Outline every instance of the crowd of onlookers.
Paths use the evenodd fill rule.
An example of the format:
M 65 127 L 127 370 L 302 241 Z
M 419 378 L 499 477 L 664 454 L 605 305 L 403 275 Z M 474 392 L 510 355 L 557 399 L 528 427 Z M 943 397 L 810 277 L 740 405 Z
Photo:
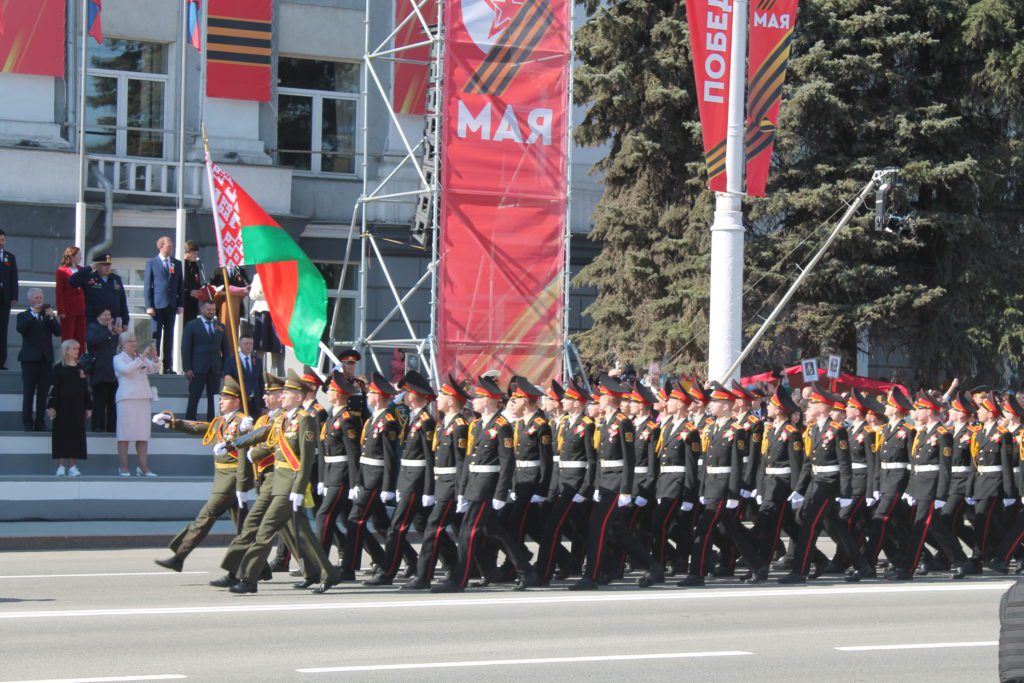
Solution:
M 157 373 L 173 374 L 174 328 L 182 318 L 181 366 L 188 381 L 187 419 L 197 419 L 201 398 L 206 394 L 206 419 L 214 417 L 214 395 L 220 390 L 224 374 L 242 374 L 251 405 L 258 407 L 263 395 L 263 361 L 266 353 L 273 353 L 278 364 L 283 363 L 283 347 L 274 331 L 258 275 L 251 280 L 245 268 L 218 269 L 207 279 L 196 243 L 185 241 L 185 263 L 174 258 L 174 241 L 166 235 L 157 241 L 157 254 L 145 263 L 143 293 L 152 338 L 138 339 L 130 315 L 124 283 L 113 270 L 110 254 L 96 254 L 85 267 L 81 250 L 74 246 L 66 248 L 55 272 L 56 306 L 45 301 L 42 289 L 33 287 L 25 293 L 24 310 L 17 314 L 16 329 L 21 338 L 19 360 L 23 387 L 22 422 L 26 432 L 51 431 L 51 457 L 59 462 L 57 476 L 80 476 L 79 461 L 87 459 L 87 431 L 116 434 L 119 476 L 129 477 L 128 452 L 133 442 L 137 460 L 134 475 L 155 477 L 148 460 L 152 405 L 158 394 L 148 378 Z M 6 234 L 0 229 L 0 370 L 7 370 L 7 332 L 11 309 L 18 306 L 18 276 L 15 256 L 6 249 Z M 230 291 L 233 310 L 229 311 L 240 331 L 237 357 L 231 349 L 225 284 Z M 250 301 L 248 319 L 241 320 L 243 299 Z M 53 356 L 56 338 L 61 340 L 58 359 Z

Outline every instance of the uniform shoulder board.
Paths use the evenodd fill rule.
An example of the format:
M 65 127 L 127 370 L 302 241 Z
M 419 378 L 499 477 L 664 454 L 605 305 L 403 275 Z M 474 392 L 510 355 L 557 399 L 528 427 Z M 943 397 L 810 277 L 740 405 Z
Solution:
M 755 424 L 759 422 L 759 419 L 755 416 L 751 414 L 752 415 L 748 415 L 746 422 L 749 424 Z
M 386 421 L 394 421 L 396 420 L 395 416 L 391 413 L 390 412 L 386 412 L 384 416 Z
M 1004 427 L 1000 425 L 998 426 L 997 427 L 997 431 L 1001 433 L 1007 433 L 1010 431 Z
M 342 415 L 342 419 L 350 419 L 352 416 L 351 412 L 347 410 L 343 410 Z
M 508 425 L 508 420 L 502 415 L 500 415 L 496 418 L 495 423 L 501 426 Z
M 784 428 L 786 432 L 794 433 L 799 431 L 795 426 L 790 423 L 791 424 L 786 424 Z
M 687 420 L 684 424 L 684 429 L 687 431 L 692 431 L 696 429 L 696 425 L 692 422 Z
M 588 416 L 584 416 L 582 419 L 582 423 L 585 424 L 593 424 L 593 419 Z
M 459 426 L 461 426 L 467 424 L 465 419 L 463 416 L 459 415 L 453 420 L 453 424 Z
M 311 415 L 304 408 L 299 408 L 296 412 L 294 417 L 299 418 Z
M 843 428 L 843 424 L 836 421 L 830 421 L 830 426 L 835 429 L 838 429 Z
M 938 429 L 937 427 L 937 432 L 940 434 L 944 434 L 948 433 L 948 429 L 944 426 L 943 425 L 939 425 Z
M 430 419 L 430 415 L 426 412 L 424 411 L 420 413 L 419 420 L 420 422 L 426 421 Z
M 648 420 L 650 421 L 647 421 L 646 426 L 651 429 L 654 429 L 659 427 L 658 423 L 652 420 Z
M 617 412 L 615 416 L 616 421 L 624 421 L 628 419 L 625 415 L 625 414 L 621 412 Z
M 544 418 L 540 417 L 535 417 L 534 420 L 535 424 L 539 425 L 543 425 L 547 423 L 547 422 Z

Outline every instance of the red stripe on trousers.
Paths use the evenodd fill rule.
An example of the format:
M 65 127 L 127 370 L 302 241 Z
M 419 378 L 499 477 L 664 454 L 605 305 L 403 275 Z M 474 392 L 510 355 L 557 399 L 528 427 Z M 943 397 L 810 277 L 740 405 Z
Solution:
M 397 572 L 402 555 L 402 541 L 406 534 L 409 524 L 409 518 L 415 506 L 415 500 L 410 500 L 406 506 L 406 513 L 397 530 L 397 538 L 395 544 L 395 556 L 392 561 L 387 572 L 387 576 L 394 576 Z
M 428 580 L 433 578 L 434 570 L 437 561 L 438 547 L 441 537 L 445 530 L 453 501 L 449 500 L 445 505 L 445 510 L 438 522 L 438 526 L 435 534 L 430 563 L 428 566 L 427 577 Z
M 328 529 L 331 524 L 333 524 L 335 511 L 338 504 L 339 504 L 343 494 L 341 488 L 339 491 L 324 521 L 324 525 L 321 531 L 321 543 L 324 547 L 325 552 L 329 550 L 330 546 L 330 537 L 328 533 Z
M 368 518 L 372 510 L 377 494 L 376 490 L 371 492 L 362 515 L 356 524 L 356 536 L 354 540 L 354 553 L 362 553 L 363 542 L 362 535 L 367 523 Z
M 887 512 L 883 515 L 881 527 L 881 530 L 874 554 L 874 558 L 876 562 L 882 550 L 886 531 L 892 510 L 900 499 L 901 498 L 894 497 Z
M 909 570 L 912 576 L 916 570 L 926 537 L 931 523 L 934 510 L 934 506 L 929 500 L 929 511 L 924 524 L 924 528 L 921 533 L 921 537 L 911 566 Z M 922 504 L 922 500 L 917 504 Z
M 706 572 L 706 560 L 708 553 L 707 547 L 712 537 L 725 502 L 724 500 L 719 502 L 712 521 L 705 534 L 702 544 L 701 555 L 698 566 L 699 575 L 702 579 Z
M 814 544 L 815 532 L 823 514 L 829 503 L 829 499 L 825 497 L 819 510 L 813 520 L 809 531 L 807 547 L 804 550 L 804 557 L 802 558 L 801 575 L 805 576 L 808 574 L 808 570 L 811 554 L 811 548 Z
M 774 538 L 768 558 L 765 558 L 768 563 L 772 562 L 780 539 L 781 531 L 786 510 L 786 503 L 783 503 L 778 509 L 778 519 L 775 527 Z
M 464 587 L 468 584 L 470 571 L 471 571 L 473 557 L 472 553 L 475 540 L 475 536 L 478 530 L 478 526 L 483 513 L 485 509 L 486 502 L 482 503 L 479 511 L 476 517 L 471 524 L 471 529 L 469 535 L 469 541 L 466 554 L 466 563 L 465 572 L 462 580 L 459 586 Z
M 569 514 L 572 509 L 573 503 L 570 502 L 565 508 L 554 529 L 553 538 L 553 545 L 546 565 L 544 571 L 543 577 L 546 578 L 550 577 L 555 553 L 554 547 L 560 543 L 561 530 Z
M 667 536 L 670 523 L 674 510 L 678 509 L 679 503 L 679 499 L 673 499 L 668 508 L 668 513 L 664 518 L 658 544 L 658 560 L 660 564 L 665 565 L 665 550 L 667 543 Z
M 592 561 L 592 570 L 593 574 L 592 578 L 596 580 L 599 571 L 600 561 L 602 555 L 606 529 L 611 516 L 615 512 L 617 505 L 617 501 L 612 499 L 609 510 L 602 523 L 599 534 L 597 550 Z

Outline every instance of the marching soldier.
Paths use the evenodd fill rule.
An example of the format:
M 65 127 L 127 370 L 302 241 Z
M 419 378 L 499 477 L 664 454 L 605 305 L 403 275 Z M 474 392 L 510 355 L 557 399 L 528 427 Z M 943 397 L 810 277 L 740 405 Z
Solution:
M 917 413 L 915 417 L 918 427 L 912 450 L 911 461 L 911 476 L 907 492 L 913 502 L 915 514 L 910 536 L 910 544 L 901 573 L 898 569 L 892 578 L 902 581 L 911 578 L 918 565 L 926 537 L 943 552 L 958 569 L 952 578 L 961 579 L 972 573 L 972 567 L 959 544 L 941 518 L 940 512 L 947 502 L 951 472 L 952 446 L 952 434 L 940 421 L 942 409 L 939 397 L 921 391 L 915 403 Z
M 966 514 L 968 507 L 967 498 L 968 488 L 974 468 L 971 447 L 974 432 L 979 428 L 972 423 L 977 412 L 977 408 L 965 392 L 959 391 L 951 395 L 949 403 L 948 412 L 953 441 L 953 451 L 950 470 L 950 486 L 945 506 L 940 511 L 943 522 L 952 533 L 969 548 L 973 548 L 975 544 L 975 527 L 964 524 Z M 981 570 L 972 562 L 970 567 L 973 574 Z
M 321 448 L 318 454 L 318 471 L 320 479 L 317 485 L 317 492 L 322 498 L 316 514 L 315 529 L 324 551 L 328 555 L 333 539 L 341 537 L 341 531 L 337 524 L 338 519 L 348 519 L 352 503 L 348 496 L 359 457 L 359 436 L 362 430 L 362 416 L 360 412 L 351 408 L 350 398 L 361 391 L 359 387 L 347 379 L 343 373 L 334 370 L 328 388 L 328 400 L 331 407 L 321 433 Z M 339 544 L 339 555 L 343 548 Z
M 546 498 L 547 504 L 552 504 L 559 493 L 558 473 L 559 475 L 557 445 L 559 441 L 562 429 L 567 421 L 567 416 L 562 406 L 565 390 L 557 380 L 552 379 L 550 385 L 543 398 L 541 406 L 551 428 L 552 443 L 556 446 L 553 451 L 552 472 Z
M 804 457 L 802 436 L 797 428 L 790 423 L 789 415 L 799 410 L 788 391 L 779 386 L 767 403 L 767 418 L 772 421 L 766 424 L 761 449 L 759 472 L 756 486 L 759 509 L 753 532 L 761 559 L 769 563 L 774 559 L 781 532 L 784 528 L 792 541 L 800 534 L 789 499 L 797 488 Z
M 874 576 L 874 567 L 865 560 L 843 524 L 838 519 L 836 501 L 838 497 L 840 508 L 852 505 L 852 470 L 850 466 L 848 433 L 841 423 L 829 420 L 829 414 L 840 398 L 815 384 L 805 414 L 810 425 L 804 435 L 805 457 L 796 489 L 790 496 L 791 505 L 803 506 L 799 537 L 795 541 L 793 570 L 777 581 L 784 584 L 806 582 L 817 537 L 822 528 L 842 547 L 857 570 L 846 578 L 852 581 Z
M 646 571 L 637 584 L 645 588 L 664 581 L 664 569 L 645 550 L 642 544 L 628 529 L 625 517 L 626 508 L 632 503 L 633 480 L 635 463 L 634 443 L 635 439 L 634 424 L 619 410 L 621 401 L 632 392 L 630 388 L 605 375 L 600 380 L 601 391 L 599 400 L 602 411 L 603 420 L 596 436 L 598 465 L 594 495 L 594 505 L 588 532 L 587 566 L 581 580 L 571 586 L 569 590 L 592 590 L 598 587 L 598 576 L 609 552 L 609 542 L 624 549 L 636 566 L 645 567 Z
M 651 389 L 637 381 L 629 398 L 630 412 L 634 427 L 636 464 L 634 468 L 633 488 L 631 492 L 633 497 L 633 504 L 627 523 L 628 528 L 639 536 L 649 538 L 651 511 L 650 501 L 654 499 L 658 476 L 658 464 L 657 445 L 660 440 L 661 426 L 652 416 L 651 411 L 656 398 Z
M 460 485 L 466 504 L 458 545 L 458 565 L 451 579 L 431 587 L 434 593 L 461 592 L 467 585 L 473 565 L 483 557 L 483 543 L 485 539 L 498 544 L 513 563 L 519 578 L 514 590 L 522 590 L 538 584 L 539 577 L 531 565 L 526 551 L 497 519 L 494 513 L 505 507 L 513 484 L 515 469 L 514 432 L 510 422 L 499 413 L 503 392 L 490 378 L 479 377 L 472 406 L 481 416 L 470 425 L 467 461 Z M 484 567 L 481 572 L 485 577 L 489 568 Z
M 433 482 L 433 446 L 436 422 L 430 413 L 430 405 L 437 395 L 428 380 L 417 371 L 408 371 L 401 381 L 398 387 L 407 391 L 406 397 L 411 411 L 404 431 L 400 465 L 397 471 L 397 485 L 393 482 L 387 487 L 395 492 L 397 506 L 387 530 L 383 565 L 379 565 L 376 573 L 363 585 L 376 586 L 391 585 L 399 570 L 402 558 L 402 545 L 407 544 L 406 535 L 412 524 L 420 531 L 425 530 L 429 511 L 423 499 L 428 480 Z M 418 565 L 418 557 L 408 565 L 414 570 Z
M 853 504 L 840 510 L 839 520 L 847 525 L 847 530 L 860 547 L 863 543 L 865 531 L 870 524 L 870 517 L 866 503 L 869 492 L 869 473 L 874 471 L 875 429 L 869 421 L 869 415 L 873 413 L 877 416 L 884 414 L 884 409 L 877 401 L 853 388 L 846 402 L 846 416 L 849 426 Z M 830 571 L 843 573 L 850 563 L 839 547 L 831 562 Z
M 974 522 L 976 537 L 973 559 L 977 567 L 995 558 L 995 552 L 1002 537 L 1002 527 L 999 504 L 1007 499 L 1007 493 L 1013 489 L 1012 478 L 1013 458 L 1012 441 L 1007 430 L 997 423 L 1002 414 L 995 394 L 988 392 L 977 396 L 977 415 L 981 426 L 972 434 L 971 451 L 973 462 L 973 476 L 968 485 L 967 502 L 974 505 Z
M 185 560 L 191 552 L 206 536 L 218 518 L 225 512 L 229 512 L 233 521 L 238 522 L 237 472 L 239 468 L 237 451 L 223 445 L 252 428 L 253 420 L 240 411 L 241 402 L 239 385 L 228 375 L 221 390 L 219 402 L 221 415 L 208 422 L 189 421 L 176 419 L 172 413 L 162 412 L 154 416 L 153 423 L 171 430 L 192 435 L 203 434 L 203 445 L 214 444 L 214 477 L 211 495 L 194 520 L 171 541 L 169 547 L 173 554 L 170 558 L 154 561 L 159 565 L 177 572 L 181 571 Z
M 560 538 L 564 532 L 577 545 L 584 542 L 586 519 L 586 502 L 593 496 L 596 461 L 594 446 L 595 425 L 593 420 L 584 414 L 585 404 L 590 398 L 586 390 L 574 380 L 563 391 L 562 405 L 564 410 L 563 423 L 558 432 L 556 447 L 556 470 L 551 477 L 557 493 L 545 519 L 536 565 L 543 585 L 549 583 L 555 572 L 556 556 L 561 545 Z M 562 568 L 563 578 L 581 569 L 581 565 Z
M 457 508 L 465 508 L 465 496 L 459 490 L 460 475 L 465 466 L 466 452 L 468 445 L 469 424 L 461 414 L 464 405 L 469 401 L 472 388 L 467 382 L 458 382 L 449 374 L 448 382 L 441 387 L 436 406 L 443 417 L 434 432 L 432 452 L 427 455 L 432 460 L 429 468 L 432 475 L 424 481 L 423 504 L 429 511 L 418 560 L 416 577 L 403 586 L 402 590 L 429 590 L 439 554 L 450 571 L 458 564 L 458 551 L 446 531 L 447 525 L 455 523 Z
M 1015 474 L 1017 492 L 1024 490 L 1020 477 L 1021 463 L 1024 458 L 1024 447 L 1021 442 L 1021 436 L 1024 431 L 1021 427 L 1021 416 L 1024 416 L 1024 407 L 1016 395 L 1007 394 L 1004 400 L 1004 407 L 1007 417 L 1004 427 L 1007 431 L 1005 439 L 1010 438 L 1010 460 L 1013 464 L 1012 470 Z M 995 553 L 995 558 L 987 565 L 994 571 L 1004 574 L 1008 573 L 1008 566 L 1024 538 L 1024 511 L 1014 519 L 1007 514 L 1006 527 L 1007 531 Z M 1017 573 L 1021 573 L 1024 568 L 1022 564 Z M 1013 510 L 1012 506 L 1006 506 L 1007 511 Z
M 397 464 L 397 455 L 401 446 L 402 425 L 394 409 L 388 405 L 398 391 L 379 373 L 373 372 L 366 400 L 372 413 L 364 424 L 361 439 L 361 456 L 355 485 L 349 492 L 353 505 L 347 523 L 344 550 L 341 561 L 342 580 L 353 580 L 355 568 L 365 548 L 378 568 L 384 566 L 384 550 L 366 527 L 371 520 L 379 533 L 388 528 L 389 521 L 382 505 L 394 500 L 394 490 L 391 486 L 393 469 Z
M 270 555 L 274 536 L 280 532 L 293 548 L 300 552 L 308 575 L 312 571 L 305 566 L 314 563 L 320 569 L 319 584 L 311 589 L 314 594 L 324 593 L 339 582 L 339 577 L 310 528 L 306 514 L 300 513 L 316 456 L 316 442 L 320 431 L 315 418 L 301 409 L 303 398 L 313 387 L 290 370 L 281 396 L 281 407 L 284 414 L 271 430 L 275 436 L 274 449 L 274 474 L 270 499 L 253 541 L 243 555 L 237 574 L 239 582 L 229 588 L 230 592 L 240 594 L 257 593 L 257 581 L 263 573 Z M 310 577 L 296 584 L 297 588 L 310 587 L 315 579 Z

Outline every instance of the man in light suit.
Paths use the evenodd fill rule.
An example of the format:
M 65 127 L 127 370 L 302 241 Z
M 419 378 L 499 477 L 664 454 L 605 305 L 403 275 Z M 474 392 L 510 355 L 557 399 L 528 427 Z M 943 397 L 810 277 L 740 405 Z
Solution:
M 199 400 L 205 387 L 207 395 L 207 422 L 214 418 L 213 397 L 220 390 L 225 361 L 231 357 L 231 353 L 225 327 L 214 318 L 215 305 L 211 300 L 201 303 L 200 317 L 188 323 L 183 330 L 182 345 L 182 360 L 185 373 L 189 381 L 189 394 L 186 416 L 186 420 L 196 420 Z
M 239 337 L 237 357 L 231 358 L 225 362 L 225 374 L 239 381 L 239 374 L 238 365 L 242 366 L 245 392 L 247 397 L 248 415 L 255 419 L 263 413 L 264 407 L 263 399 L 264 391 L 264 375 L 262 361 L 253 353 L 254 341 L 252 336 L 243 334 Z
M 18 274 L 15 256 L 6 249 L 6 233 L 0 229 L 0 370 L 7 370 L 6 366 L 8 342 L 8 327 L 11 308 L 17 305 L 18 293 Z
M 173 258 L 174 242 L 169 236 L 162 236 L 157 240 L 158 255 L 146 261 L 144 276 L 144 291 L 146 311 L 153 321 L 153 339 L 157 348 L 162 348 L 163 368 L 164 373 L 171 373 L 173 364 L 173 342 L 175 318 L 183 312 L 184 300 L 184 283 L 182 262 Z

